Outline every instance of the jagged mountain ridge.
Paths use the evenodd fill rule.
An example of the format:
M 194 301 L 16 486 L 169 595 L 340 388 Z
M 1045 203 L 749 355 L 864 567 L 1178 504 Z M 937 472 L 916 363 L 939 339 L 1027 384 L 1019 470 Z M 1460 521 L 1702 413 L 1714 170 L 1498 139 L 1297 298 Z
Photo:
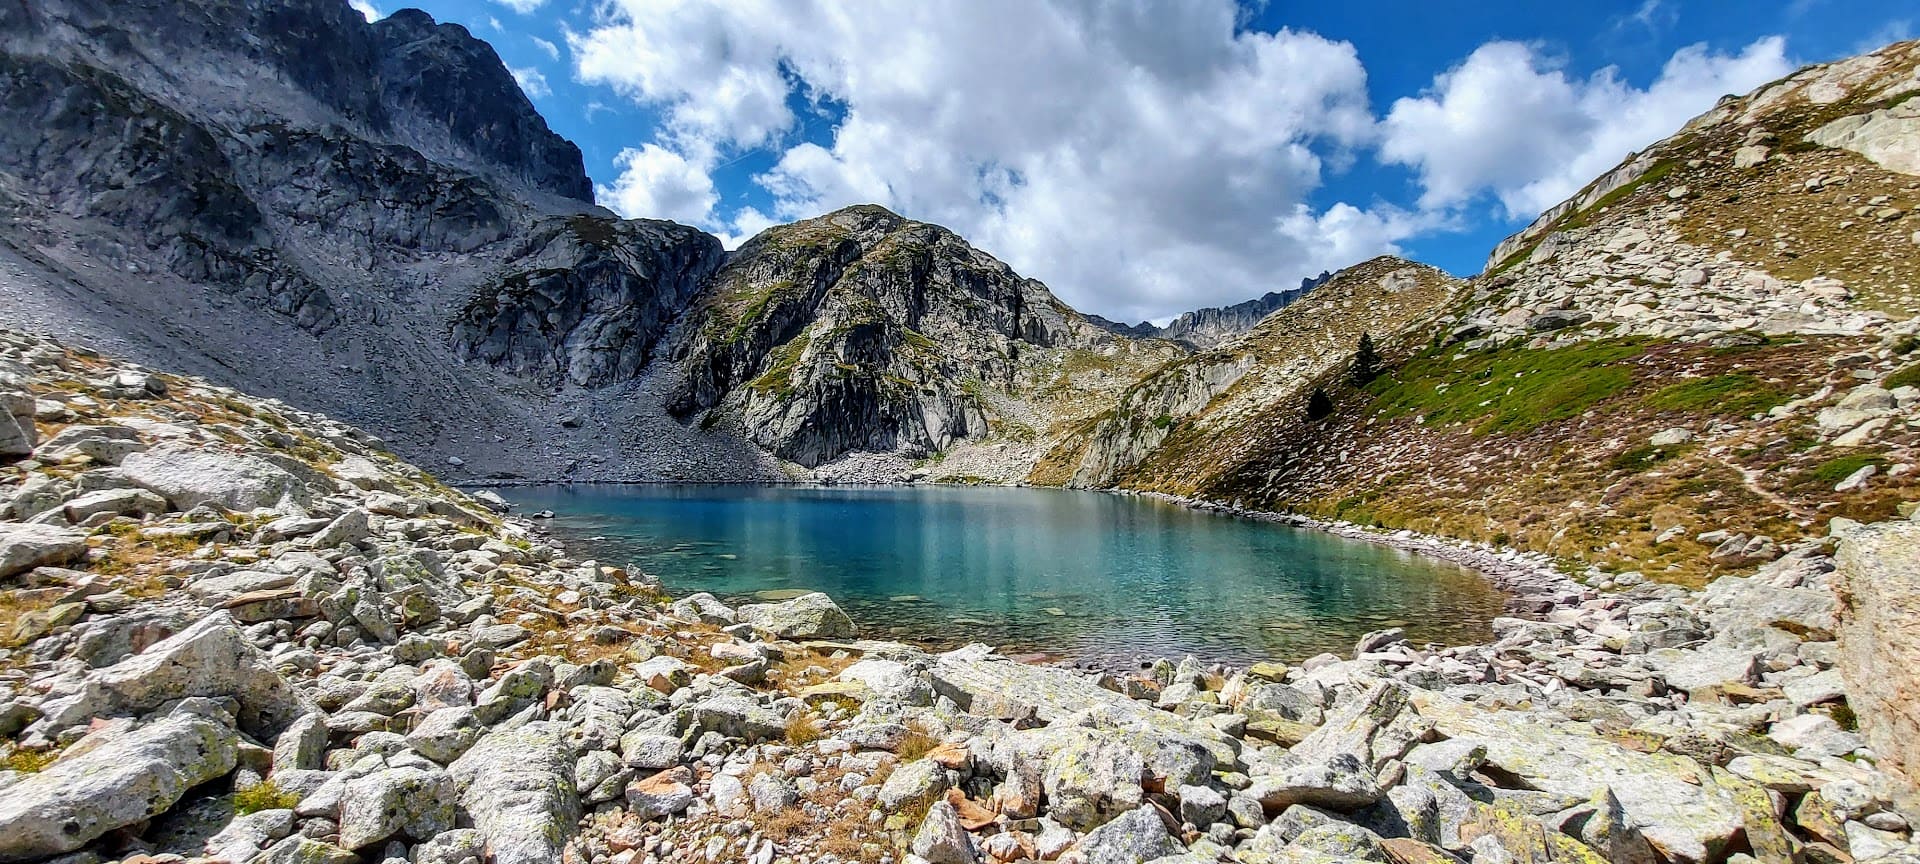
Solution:
M 1144 321 L 1131 325 L 1113 321 L 1092 314 L 1087 317 L 1096 325 L 1121 335 L 1137 338 L 1155 338 L 1171 340 L 1197 350 L 1208 349 L 1252 328 L 1269 315 L 1300 299 L 1315 288 L 1332 278 L 1332 273 L 1323 271 L 1319 276 L 1304 278 L 1296 288 L 1272 292 L 1240 303 L 1219 307 L 1207 307 L 1183 313 L 1163 327 Z

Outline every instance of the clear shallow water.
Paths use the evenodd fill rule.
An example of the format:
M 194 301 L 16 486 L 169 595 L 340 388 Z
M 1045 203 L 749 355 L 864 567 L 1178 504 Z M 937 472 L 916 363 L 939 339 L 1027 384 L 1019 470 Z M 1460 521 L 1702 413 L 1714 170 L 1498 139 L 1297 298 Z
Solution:
M 1415 641 L 1460 642 L 1486 639 L 1504 598 L 1476 575 L 1458 566 L 1319 532 L 1207 513 L 1148 499 L 1084 492 L 1031 488 L 584 485 L 519 487 L 497 490 L 525 511 L 554 510 L 552 528 L 573 554 L 656 574 L 675 597 L 706 590 L 731 602 L 820 590 L 834 596 L 869 636 L 942 644 L 981 642 L 1110 665 L 1140 658 L 1192 654 L 1211 661 L 1299 660 L 1326 650 L 1346 655 L 1359 635 L 1388 626 L 1405 626 Z

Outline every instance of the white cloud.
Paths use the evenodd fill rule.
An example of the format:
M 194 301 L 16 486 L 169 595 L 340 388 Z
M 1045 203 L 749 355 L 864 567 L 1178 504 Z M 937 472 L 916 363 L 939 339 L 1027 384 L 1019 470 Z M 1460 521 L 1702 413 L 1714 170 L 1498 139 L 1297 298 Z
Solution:
M 529 38 L 535 46 L 548 55 L 550 59 L 559 60 L 559 48 L 554 42 L 535 36 Z
M 488 16 L 487 21 L 489 28 L 497 32 L 503 31 L 504 27 L 497 17 Z
M 587 31 L 569 36 L 578 76 L 656 108 L 664 118 L 657 140 L 622 162 L 622 175 L 602 197 L 621 213 L 687 219 L 738 241 L 772 216 L 787 220 L 866 200 L 951 227 L 1081 307 L 1113 317 L 1158 317 L 1198 306 L 1234 302 L 1379 252 L 1434 220 L 1382 207 L 1307 206 L 1329 165 L 1344 164 L 1375 135 L 1364 70 L 1351 45 L 1300 32 L 1260 33 L 1240 30 L 1230 0 L 1133 5 L 1015 0 L 965 0 L 883 5 L 807 0 L 609 0 Z M 758 180 L 776 201 L 772 212 L 716 213 L 709 171 L 758 147 L 778 154 L 777 165 Z M 801 132 L 821 103 L 838 122 L 827 139 Z
M 546 0 L 492 0 L 494 2 L 507 7 L 520 14 L 529 14 L 543 5 Z
M 660 218 L 696 224 L 707 224 L 718 197 L 710 177 L 703 168 L 689 162 L 679 154 L 652 143 L 624 150 L 614 160 L 621 173 L 613 183 L 596 187 L 596 197 L 602 204 L 630 217 Z
M 382 19 L 385 15 L 367 0 L 348 0 L 349 7 L 361 14 L 369 23 Z
M 1492 192 L 1510 216 L 1528 218 L 1566 198 L 1632 152 L 1666 137 L 1728 93 L 1744 93 L 1791 72 L 1782 37 L 1766 37 L 1731 55 L 1711 53 L 1703 44 L 1676 51 L 1646 90 L 1622 82 L 1616 69 L 1608 67 L 1583 80 L 1571 77 L 1531 45 L 1494 41 L 1481 46 L 1459 66 L 1436 77 L 1429 93 L 1396 101 L 1382 125 L 1381 158 L 1414 168 L 1422 185 L 1421 206 L 1428 208 L 1460 206 L 1483 192 Z
M 509 72 L 525 94 L 531 98 L 541 98 L 551 95 L 551 90 L 544 74 L 538 69 L 530 67 L 509 67 Z

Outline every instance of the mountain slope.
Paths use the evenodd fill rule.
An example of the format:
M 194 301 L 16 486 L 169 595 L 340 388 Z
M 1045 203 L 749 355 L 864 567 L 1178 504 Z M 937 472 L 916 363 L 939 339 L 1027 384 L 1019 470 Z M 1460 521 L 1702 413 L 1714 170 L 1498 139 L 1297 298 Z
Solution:
M 1346 372 L 1364 333 L 1385 349 L 1394 350 L 1409 329 L 1430 321 L 1455 296 L 1460 284 L 1434 268 L 1384 256 L 1339 272 L 1295 303 L 1271 315 L 1254 328 L 1209 350 L 1168 364 L 1132 386 L 1111 415 L 1101 418 L 1075 462 L 1071 483 L 1082 486 L 1122 485 L 1188 494 L 1202 488 L 1210 479 L 1237 474 L 1249 449 L 1303 418 L 1311 390 L 1330 385 Z
M 1089 472 L 1085 480 L 1510 545 L 1597 567 L 1597 581 L 1622 568 L 1688 583 L 1752 567 L 1797 538 L 1824 534 L 1828 518 L 1887 519 L 1920 494 L 1913 470 L 1920 457 L 1920 340 L 1912 290 L 1920 281 L 1920 225 L 1908 214 L 1920 201 L 1920 165 L 1901 154 L 1920 134 L 1910 108 L 1920 85 L 1920 43 L 1901 43 L 1862 57 L 1807 69 L 1743 97 L 1731 97 L 1546 214 L 1494 252 L 1487 272 L 1469 281 L 1430 323 L 1407 332 L 1390 371 L 1363 387 L 1333 387 L 1333 414 L 1318 421 L 1271 407 L 1295 421 L 1248 437 L 1196 423 L 1192 442 L 1167 441 L 1138 461 L 1147 467 L 1194 447 L 1235 465 L 1231 471 Z
M 621 220 L 594 205 L 578 149 L 549 130 L 488 45 L 412 10 L 370 24 L 339 0 L 191 0 L 112 3 L 52 0 L 0 8 L 0 296 L 12 321 L 335 414 L 376 430 L 409 456 L 460 474 L 515 476 L 779 476 L 751 446 L 674 424 L 641 380 L 651 354 L 723 253 L 717 239 L 665 221 Z

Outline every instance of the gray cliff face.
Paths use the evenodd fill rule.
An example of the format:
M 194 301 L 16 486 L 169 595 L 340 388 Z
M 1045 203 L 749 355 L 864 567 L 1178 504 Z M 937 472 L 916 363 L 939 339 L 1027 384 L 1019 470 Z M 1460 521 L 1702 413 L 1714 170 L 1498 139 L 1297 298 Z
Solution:
M 928 455 L 962 439 L 987 434 L 990 393 L 1014 390 L 1028 364 L 1056 349 L 1083 348 L 1115 340 L 1055 299 L 1041 284 L 1023 277 L 943 228 L 910 221 L 878 207 L 860 206 L 765 232 L 743 246 L 705 288 L 674 349 L 681 383 L 668 408 L 684 418 L 718 409 L 702 422 L 736 421 L 745 437 L 781 457 L 811 468 L 855 450 Z
M 649 220 L 620 221 L 584 215 L 546 220 L 535 227 L 506 272 L 493 281 L 494 290 L 476 292 L 454 320 L 451 339 L 457 354 L 536 381 L 595 387 L 633 379 L 646 367 L 657 342 L 666 334 L 704 278 L 718 267 L 723 254 L 719 240 L 689 227 Z

